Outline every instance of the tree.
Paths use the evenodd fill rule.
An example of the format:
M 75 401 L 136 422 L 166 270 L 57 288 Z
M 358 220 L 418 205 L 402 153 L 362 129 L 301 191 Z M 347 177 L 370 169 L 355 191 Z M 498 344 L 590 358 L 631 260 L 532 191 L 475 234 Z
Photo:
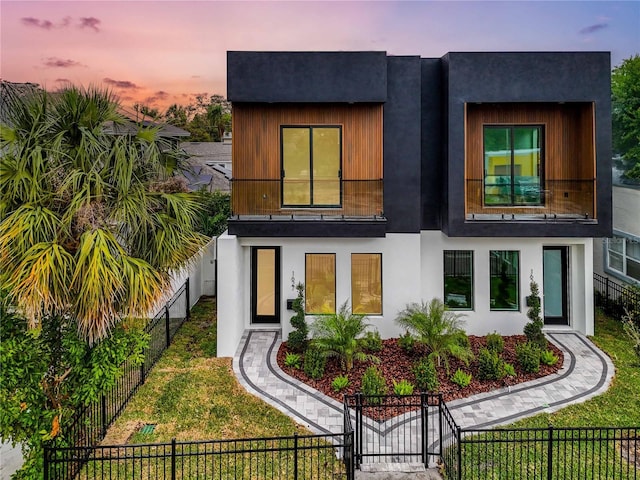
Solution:
M 176 104 L 172 104 L 162 116 L 163 121 L 171 125 L 181 128 L 186 128 L 188 121 L 188 113 L 186 107 Z
M 623 177 L 631 179 L 640 179 L 640 55 L 637 54 L 625 60 L 618 66 L 613 69 L 611 80 L 612 98 L 612 112 L 613 144 L 614 152 L 622 156 L 619 165 L 623 171 Z
M 0 409 L 13 414 L 0 416 L 0 436 L 27 443 L 27 470 L 36 464 L 42 441 L 63 439 L 70 412 L 96 398 L 101 389 L 116 379 L 120 362 L 141 347 L 138 335 L 129 326 L 127 318 L 145 317 L 163 299 L 173 273 L 184 266 L 208 239 L 194 230 L 201 209 L 200 196 L 182 191 L 165 168 L 173 154 L 154 129 L 140 128 L 135 136 L 105 134 L 102 127 L 110 122 L 124 123 L 112 94 L 95 88 L 83 89 L 70 86 L 53 96 L 41 91 L 31 95 L 7 94 L 3 122 L 0 126 L 0 265 L 0 284 L 16 317 L 2 318 L 3 388 Z M 25 376 L 25 386 L 8 380 Z M 24 362 L 15 361 L 17 352 L 25 356 Z M 31 415 L 41 420 L 29 421 Z
M 443 302 L 437 298 L 433 298 L 430 302 L 412 303 L 399 313 L 396 319 L 397 323 L 416 336 L 418 340 L 430 350 L 429 358 L 440 366 L 443 361 L 448 372 L 449 368 L 448 356 L 452 356 L 467 362 L 473 357 L 472 353 L 468 346 L 466 335 L 461 326 L 462 315 L 447 310 Z

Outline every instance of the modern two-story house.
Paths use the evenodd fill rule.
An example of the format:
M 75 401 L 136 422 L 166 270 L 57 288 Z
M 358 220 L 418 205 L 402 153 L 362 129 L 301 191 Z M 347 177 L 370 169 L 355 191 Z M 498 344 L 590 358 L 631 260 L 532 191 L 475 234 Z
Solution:
M 228 97 L 233 106 L 232 212 L 227 233 L 218 238 L 218 355 L 232 357 L 245 329 L 281 328 L 284 339 L 291 329 L 287 299 L 293 299 L 298 281 L 305 285 L 306 313 L 310 316 L 334 312 L 345 302 L 354 312 L 364 313 L 384 338 L 402 334 L 393 319 L 409 303 L 439 297 L 452 309 L 464 314 L 466 332 L 481 335 L 495 330 L 504 334 L 520 334 L 527 321 L 526 303 L 531 275 L 541 288 L 545 325 L 593 334 L 593 238 L 611 236 L 611 170 L 610 53 L 603 52 L 449 53 L 439 59 L 388 55 L 384 52 L 228 52 Z

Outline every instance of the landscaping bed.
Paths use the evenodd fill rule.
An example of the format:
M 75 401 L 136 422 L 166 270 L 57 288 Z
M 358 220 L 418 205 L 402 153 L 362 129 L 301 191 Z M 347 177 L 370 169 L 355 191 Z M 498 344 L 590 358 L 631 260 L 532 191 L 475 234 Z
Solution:
M 366 369 L 373 365 L 377 366 L 385 379 L 388 392 L 392 394 L 394 390 L 393 381 L 399 382 L 404 379 L 415 385 L 416 379 L 412 369 L 415 364 L 429 353 L 425 346 L 417 343 L 411 352 L 404 350 L 398 343 L 398 338 L 382 340 L 382 350 L 370 353 L 379 358 L 380 362 L 376 364 L 369 360 L 360 362 L 356 361 L 351 371 L 345 374 L 338 359 L 332 356 L 327 359 L 324 375 L 318 380 L 311 379 L 302 369 L 285 365 L 285 359 L 289 350 L 286 341 L 281 344 L 277 354 L 277 363 L 283 371 L 317 390 L 341 402 L 345 394 L 354 394 L 361 391 L 361 379 Z M 463 362 L 454 358 L 449 358 L 449 375 L 444 365 L 437 368 L 439 387 L 436 393 L 441 393 L 446 402 L 517 384 L 556 373 L 563 366 L 563 352 L 550 342 L 548 348 L 559 358 L 553 367 L 541 363 L 538 373 L 524 373 L 516 358 L 516 344 L 526 342 L 527 338 L 523 335 L 504 336 L 504 349 L 500 357 L 515 368 L 516 376 L 507 376 L 500 380 L 478 380 L 478 356 L 480 349 L 486 347 L 486 337 L 473 336 L 469 335 L 470 348 L 474 355 L 474 360 L 470 361 L 468 366 Z M 458 368 L 473 375 L 469 386 L 461 388 L 450 380 Z M 337 393 L 332 386 L 332 382 L 338 375 L 348 375 L 349 384 Z M 420 389 L 416 387 L 413 393 L 420 393 Z

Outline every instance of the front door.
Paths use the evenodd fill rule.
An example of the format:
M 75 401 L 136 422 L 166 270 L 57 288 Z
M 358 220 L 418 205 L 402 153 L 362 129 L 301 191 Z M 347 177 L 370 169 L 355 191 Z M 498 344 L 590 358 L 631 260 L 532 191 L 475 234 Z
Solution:
M 568 247 L 556 246 L 543 248 L 543 281 L 544 303 L 544 323 L 547 325 L 569 325 L 567 302 L 568 302 Z
M 251 319 L 252 323 L 280 323 L 280 247 L 252 247 L 251 274 L 252 280 L 252 314 Z

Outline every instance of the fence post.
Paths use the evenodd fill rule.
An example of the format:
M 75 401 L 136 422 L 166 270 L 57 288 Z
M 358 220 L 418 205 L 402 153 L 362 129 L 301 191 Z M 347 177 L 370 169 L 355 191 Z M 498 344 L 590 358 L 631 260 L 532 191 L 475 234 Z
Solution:
M 456 445 L 457 455 L 457 460 L 456 458 L 457 466 L 457 479 L 462 480 L 462 451 L 461 432 L 461 428 L 456 424 L 456 439 L 457 447 Z
M 107 425 L 106 398 L 104 394 L 104 392 L 101 396 L 101 415 L 102 423 L 101 421 L 102 429 L 102 436 L 105 436 L 107 431 Z
M 165 307 L 165 314 L 166 344 L 166 348 L 169 348 L 171 339 L 170 336 L 170 315 L 169 308 L 166 304 Z
M 547 480 L 552 480 L 552 476 L 553 444 L 553 426 L 549 424 L 548 431 L 547 454 L 548 458 L 547 465 Z
M 422 460 L 426 469 L 428 465 L 427 450 L 428 422 L 428 403 L 427 394 L 422 391 L 420 395 L 421 411 L 421 424 L 422 440 L 421 444 L 422 456 Z
M 361 391 L 356 394 L 356 444 L 357 454 L 356 463 L 356 467 L 359 468 L 362 462 L 362 401 L 363 395 Z
M 297 480 L 298 476 L 298 434 L 294 432 L 294 480 Z
M 171 480 L 175 480 L 176 478 L 176 439 L 172 437 L 171 444 Z
M 44 457 L 43 462 L 44 476 L 44 480 L 49 480 L 49 455 L 50 451 L 48 446 L 44 445 Z
M 188 276 L 185 283 L 186 297 L 186 315 L 185 317 L 188 321 L 190 318 L 190 279 Z
M 439 455 L 442 457 L 444 453 L 443 450 L 443 416 L 442 407 L 444 403 L 442 393 L 438 394 L 439 412 L 439 420 L 438 418 L 439 426 L 438 424 L 439 432 Z

